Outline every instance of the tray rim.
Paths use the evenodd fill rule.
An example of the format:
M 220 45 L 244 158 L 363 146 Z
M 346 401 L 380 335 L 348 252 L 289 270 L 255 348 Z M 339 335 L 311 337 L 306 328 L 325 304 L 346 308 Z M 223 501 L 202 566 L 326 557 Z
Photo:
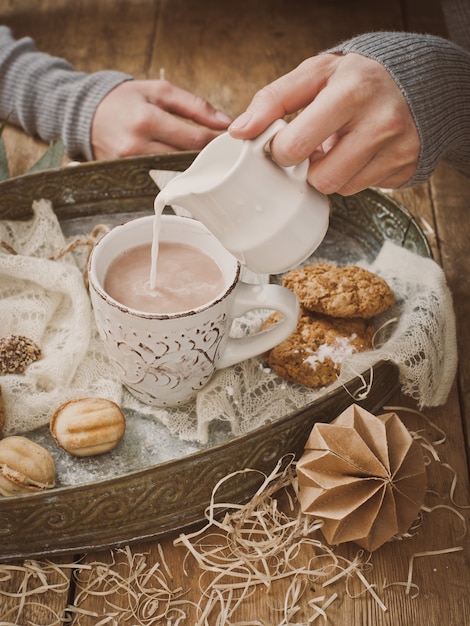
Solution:
M 137 481 L 157 469 L 178 469 L 190 460 L 195 463 L 216 455 L 221 451 L 252 441 L 255 434 L 268 440 L 267 433 L 282 425 L 307 418 L 311 430 L 313 423 L 309 417 L 315 415 L 316 409 L 347 392 L 338 388 L 324 395 L 307 405 L 280 418 L 274 423 L 266 424 L 246 434 L 178 459 L 172 460 L 129 472 L 120 476 L 78 485 L 59 487 L 47 492 L 17 496 L 10 498 L 0 498 L 0 562 L 33 556 L 55 555 L 120 545 L 168 533 L 204 521 L 204 505 L 189 519 L 181 519 L 172 527 L 156 528 L 135 533 L 130 537 L 121 538 L 116 535 L 116 530 L 110 530 L 107 539 L 87 540 L 72 532 L 67 543 L 56 547 L 44 541 L 44 537 L 27 545 L 15 538 L 7 544 L 5 539 L 13 537 L 4 527 L 8 511 L 17 507 L 22 510 L 25 503 L 31 504 L 31 509 L 36 509 L 39 504 L 60 503 L 61 496 L 92 491 L 98 487 L 105 490 L 121 484 L 124 478 Z M 23 191 L 22 200 L 26 198 L 31 207 L 31 197 L 27 192 L 41 182 L 46 186 L 56 178 L 62 186 L 75 177 L 99 172 L 105 175 L 112 170 L 126 171 L 127 167 L 134 167 L 143 171 L 148 168 L 180 171 L 189 165 L 198 152 L 187 152 L 152 156 L 136 157 L 64 167 L 20 176 L 0 183 L 0 219 L 12 219 L 11 215 L 3 216 L 2 205 L 9 192 L 16 196 L 19 189 Z M 369 410 L 375 409 L 398 388 L 398 370 L 391 362 L 379 362 L 374 370 L 388 380 L 387 387 L 380 390 L 381 401 L 371 393 L 369 400 L 359 403 Z M 415 219 L 406 208 L 380 190 L 371 189 L 363 192 L 389 203 L 418 234 L 421 238 L 418 245 L 425 256 L 432 256 L 431 248 Z M 57 214 L 64 220 L 73 218 L 73 206 L 66 203 Z M 145 194 L 130 194 L 129 198 L 135 203 L 141 197 L 148 198 L 150 189 L 154 197 L 157 189 L 152 181 Z M 336 196 L 331 198 L 335 201 L 351 205 L 355 200 Z M 292 453 L 298 456 L 300 452 L 298 437 L 293 435 L 296 440 Z M 15 219 L 27 217 L 25 204 Z M 47 535 L 51 542 L 54 537 L 53 526 Z M 356 385 L 360 378 L 352 378 L 348 385 Z M 262 456 L 254 462 L 264 468 Z M 304 432 L 299 435 L 304 442 L 309 434 Z M 341 400 L 347 402 L 348 398 L 344 395 Z M 101 192 L 98 185 L 97 198 Z M 403 245 L 407 236 L 405 231 Z M 112 192 L 111 202 L 115 199 Z M 94 214 L 86 213 L 81 216 Z
M 159 538 L 192 527 L 202 525 L 206 519 L 205 510 L 212 492 L 212 486 L 206 493 L 207 500 L 173 522 L 151 528 L 147 519 L 138 532 L 126 533 L 112 534 L 103 538 L 102 533 L 75 531 L 68 534 L 65 540 L 50 546 L 50 541 L 54 539 L 54 532 L 43 532 L 31 541 L 23 536 L 7 545 L 3 544 L 5 536 L 0 525 L 0 563 L 26 558 L 74 554 L 131 544 L 144 540 Z M 61 509 L 60 495 L 65 495 L 75 501 L 80 494 L 86 495 L 95 488 L 94 499 L 97 488 L 104 493 L 115 485 L 121 486 L 125 481 L 152 477 L 156 470 L 163 471 L 169 468 L 177 471 L 186 465 L 192 470 L 199 461 L 210 460 L 218 450 L 226 453 L 228 449 L 234 449 L 246 442 L 252 444 L 255 438 L 268 450 L 270 439 L 264 435 L 274 428 L 271 422 L 241 436 L 207 450 L 198 451 L 186 457 L 166 462 L 93 483 L 63 487 L 38 493 L 21 495 L 0 500 L 0 523 L 13 504 L 17 506 L 22 522 L 30 527 L 33 517 L 41 517 L 49 507 L 57 505 L 60 515 Z M 275 455 L 266 465 L 265 459 L 257 460 L 251 465 L 225 469 L 215 478 L 219 480 L 233 471 L 254 470 L 265 473 L 269 472 L 282 457 L 299 458 L 311 429 L 316 422 L 329 422 L 350 404 L 355 385 L 363 383 L 356 377 L 346 384 L 349 394 L 342 394 L 340 406 L 335 401 L 333 410 L 333 400 L 337 400 L 338 390 L 334 390 L 307 405 L 280 418 L 275 424 L 280 433 L 288 433 L 291 448 L 280 456 Z M 367 398 L 355 403 L 372 412 L 380 408 L 399 387 L 397 366 L 389 361 L 381 361 L 375 366 L 371 390 Z M 241 498 L 239 488 L 235 490 L 236 499 L 232 498 L 234 489 L 228 484 L 219 493 L 223 502 L 238 503 L 248 500 L 259 485 L 253 476 L 247 483 Z M 296 431 L 293 435 L 289 430 L 291 426 Z

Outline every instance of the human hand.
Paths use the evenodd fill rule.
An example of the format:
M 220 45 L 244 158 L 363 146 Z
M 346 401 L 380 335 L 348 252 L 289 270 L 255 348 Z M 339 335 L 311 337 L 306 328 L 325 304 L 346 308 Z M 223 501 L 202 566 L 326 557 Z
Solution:
M 350 195 L 370 186 L 394 188 L 406 183 L 413 175 L 416 169 L 420 152 L 420 138 L 405 97 L 389 73 L 379 62 L 355 53 L 343 55 L 325 54 L 307 59 L 295 69 L 262 89 L 256 94 L 245 112 L 235 120 L 228 130 L 233 137 L 245 139 L 256 137 L 275 120 L 293 112 L 302 111 L 274 137 L 270 145 L 271 156 L 282 166 L 290 166 L 310 158 L 308 181 L 322 193 Z
M 134 155 L 183 150 L 197 150 L 203 147 L 229 125 L 231 119 L 223 113 L 217 111 L 205 100 L 164 80 L 130 80 L 120 84 L 107 94 L 97 108 L 92 122 L 91 133 L 92 148 L 96 159 L 108 159 Z M 185 121 L 190 120 L 196 124 Z

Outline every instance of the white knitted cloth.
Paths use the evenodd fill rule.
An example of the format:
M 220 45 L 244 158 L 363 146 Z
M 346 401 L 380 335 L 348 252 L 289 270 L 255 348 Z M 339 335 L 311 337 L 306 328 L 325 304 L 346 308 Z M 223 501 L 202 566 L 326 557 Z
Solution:
M 122 388 L 106 356 L 95 326 L 86 287 L 82 277 L 83 255 L 68 254 L 57 261 L 48 260 L 67 244 L 48 201 L 34 203 L 34 219 L 27 221 L 0 221 L 0 239 L 15 248 L 17 256 L 0 249 L 0 338 L 15 333 L 32 338 L 41 348 L 43 357 L 29 366 L 23 374 L 10 374 L 0 377 L 6 415 L 5 435 L 24 432 L 48 423 L 53 412 L 61 403 L 73 397 L 96 396 L 109 398 L 127 408 L 163 421 L 172 434 L 189 441 L 207 442 L 211 422 L 223 420 L 234 435 L 239 435 L 277 418 L 323 394 L 325 390 L 312 390 L 280 380 L 256 358 L 219 372 L 199 394 L 196 401 L 180 409 L 155 409 L 142 404 Z M 370 269 L 385 278 L 395 292 L 398 304 L 377 322 L 383 325 L 384 345 L 372 351 L 354 355 L 343 362 L 340 379 L 335 386 L 370 368 L 381 359 L 390 359 L 399 366 L 402 391 L 415 398 L 419 406 L 436 406 L 445 401 L 455 376 L 457 357 L 454 316 L 451 296 L 441 269 L 433 260 L 420 257 L 391 243 L 386 243 Z M 255 331 L 263 323 L 265 311 L 235 321 L 232 334 L 244 334 Z
M 0 381 L 6 416 L 5 435 L 28 431 L 48 423 L 53 411 L 63 402 L 71 398 L 92 395 L 121 399 L 121 388 L 111 366 L 103 355 L 101 342 L 95 330 L 88 293 L 74 256 L 70 253 L 56 261 L 48 259 L 64 247 L 66 242 L 49 202 L 39 201 L 33 204 L 34 218 L 27 221 L 0 221 L 0 240 L 6 242 L 16 251 L 16 256 L 0 249 L 0 336 L 23 335 L 35 341 L 42 350 L 42 358 L 28 366 L 24 373 L 1 376 Z

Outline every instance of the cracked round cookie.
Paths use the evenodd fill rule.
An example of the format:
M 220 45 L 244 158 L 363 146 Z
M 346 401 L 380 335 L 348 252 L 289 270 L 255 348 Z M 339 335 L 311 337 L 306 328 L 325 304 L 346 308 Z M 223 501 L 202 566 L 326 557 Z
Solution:
M 383 312 L 392 306 L 395 302 L 394 293 L 383 278 L 363 268 L 353 265 L 341 267 L 327 263 L 320 263 L 295 269 L 286 274 L 283 278 L 283 285 L 291 290 L 296 294 L 301 305 L 308 310 L 337 318 L 362 318 L 369 319 Z
M 319 315 L 306 313 L 301 315 L 296 328 L 290 337 L 274 348 L 266 356 L 266 362 L 275 373 L 286 380 L 293 381 L 312 388 L 327 386 L 335 381 L 340 370 L 341 363 L 345 357 L 357 352 L 372 349 L 372 341 L 375 330 L 366 320 L 357 318 L 351 319 L 330 318 Z M 279 314 L 274 314 L 264 323 L 266 327 L 276 322 Z

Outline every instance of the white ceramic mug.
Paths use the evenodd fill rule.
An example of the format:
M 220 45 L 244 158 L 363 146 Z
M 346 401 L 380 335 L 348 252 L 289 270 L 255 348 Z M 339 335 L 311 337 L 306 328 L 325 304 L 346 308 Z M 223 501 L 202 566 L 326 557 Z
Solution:
M 232 138 L 228 133 L 224 133 L 213 140 L 202 150 L 188 169 L 171 180 L 155 198 L 157 212 L 164 204 L 180 207 L 205 224 L 208 228 L 239 261 L 254 272 L 272 274 L 282 273 L 300 264 L 319 246 L 327 231 L 329 222 L 329 207 L 327 198 L 316 190 L 307 182 L 308 160 L 292 167 L 280 167 L 265 150 L 268 143 L 287 124 L 282 120 L 277 120 L 257 138 L 245 141 Z
M 156 406 L 173 406 L 186 403 L 209 381 L 216 370 L 229 366 L 263 353 L 287 338 L 295 328 L 299 313 L 298 301 L 292 292 L 281 286 L 271 284 L 255 285 L 239 281 L 240 264 L 200 222 L 192 218 L 163 215 L 162 220 L 160 241 L 177 242 L 197 247 L 214 260 L 222 272 L 224 280 L 223 290 L 214 298 L 198 308 L 173 314 L 160 314 L 138 311 L 123 305 L 107 294 L 104 288 L 104 280 L 110 264 L 127 249 L 152 242 L 154 216 L 140 218 L 116 227 L 103 237 L 93 249 L 89 263 L 89 279 L 91 299 L 98 329 L 110 359 L 114 362 L 123 383 L 134 395 L 145 403 Z M 284 318 L 272 327 L 241 339 L 230 337 L 231 321 L 254 309 L 271 309 L 281 312 Z

